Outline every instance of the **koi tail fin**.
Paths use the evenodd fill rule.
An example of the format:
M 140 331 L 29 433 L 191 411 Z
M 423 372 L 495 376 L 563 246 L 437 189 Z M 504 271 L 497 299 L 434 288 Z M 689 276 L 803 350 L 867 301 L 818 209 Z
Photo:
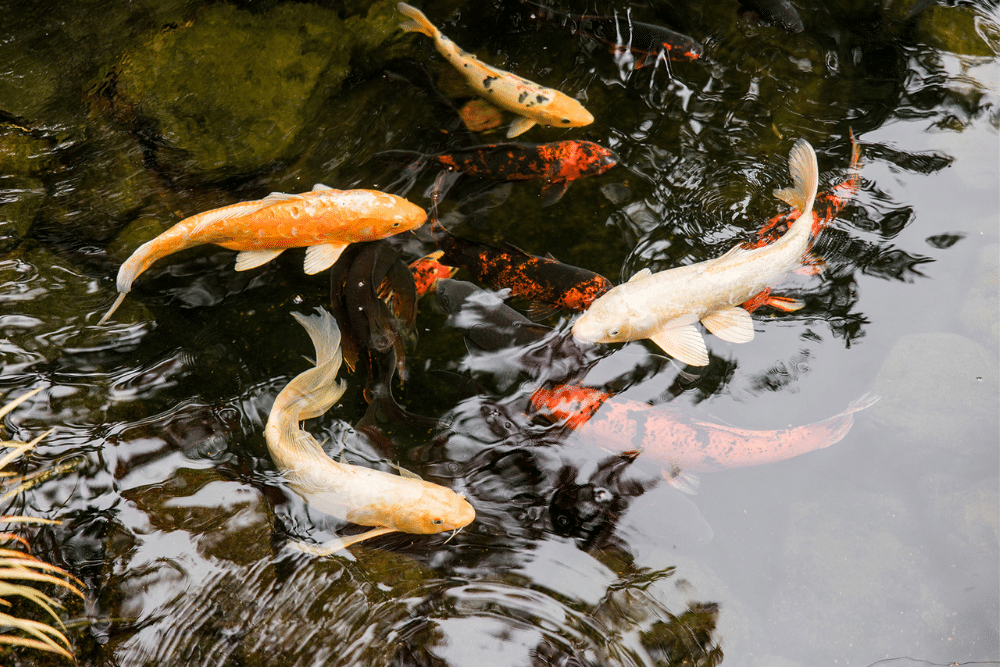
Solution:
M 283 394 L 290 394 L 289 408 L 294 403 L 299 410 L 296 421 L 314 418 L 326 412 L 340 399 L 346 389 L 346 383 L 335 380 L 343 359 L 341 348 L 341 334 L 335 318 L 325 310 L 319 307 L 317 315 L 307 316 L 292 312 L 293 317 L 302 325 L 311 339 L 316 351 L 316 366 L 302 373 L 292 380 L 275 401 L 277 406 Z
M 774 196 L 784 201 L 795 208 L 804 216 L 808 215 L 812 210 L 818 188 L 818 166 L 815 152 L 809 143 L 804 139 L 799 139 L 795 144 L 789 154 L 789 171 L 794 183 L 794 187 L 774 191 Z
M 400 24 L 400 28 L 407 32 L 420 32 L 430 37 L 434 38 L 438 32 L 437 28 L 433 25 L 421 11 L 403 2 L 398 2 L 397 7 L 398 11 L 412 20 L 406 21 Z
M 145 243 L 135 250 L 120 267 L 117 275 L 116 284 L 119 295 L 111 307 L 99 321 L 97 325 L 103 325 L 119 307 L 130 290 L 135 279 L 157 260 L 173 251 L 161 252 L 164 245 L 163 239 L 170 231 Z

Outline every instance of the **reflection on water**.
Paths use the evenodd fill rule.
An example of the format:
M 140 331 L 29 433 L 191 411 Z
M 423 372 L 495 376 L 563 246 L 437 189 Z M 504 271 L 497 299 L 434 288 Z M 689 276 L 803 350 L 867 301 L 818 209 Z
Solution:
M 710 259 L 747 240 L 784 207 L 770 192 L 787 184 L 787 148 L 801 136 L 817 148 L 823 192 L 850 178 L 851 129 L 862 147 L 859 190 L 815 241 L 816 271 L 791 274 L 774 293 L 805 301 L 800 311 L 757 310 L 753 343 L 735 346 L 709 335 L 710 366 L 685 369 L 646 343 L 580 348 L 568 335 L 572 312 L 513 327 L 489 294 L 478 319 L 423 298 L 412 331 L 392 319 L 374 296 L 380 270 L 401 290 L 400 266 L 435 249 L 422 232 L 354 249 L 329 273 L 303 277 L 299 253 L 246 273 L 233 271 L 233 252 L 210 245 L 183 252 L 150 268 L 109 326 L 93 326 L 114 297 L 113 275 L 132 249 L 188 215 L 273 192 L 303 192 L 316 183 L 392 190 L 427 208 L 436 173 L 371 158 L 385 149 L 433 154 L 503 139 L 500 133 L 473 135 L 456 118 L 468 95 L 426 38 L 398 37 L 395 3 L 208 3 L 182 0 L 80 8 L 70 3 L 3 3 L 0 53 L 0 379 L 4 395 L 46 387 L 5 419 L 5 433 L 22 440 L 56 429 L 23 464 L 26 470 L 80 460 L 72 475 L 46 481 L 24 496 L 21 513 L 64 520 L 29 532 L 35 553 L 86 582 L 87 603 L 66 599 L 69 634 L 82 665 L 469 665 L 632 665 L 919 664 L 998 660 L 998 545 L 997 196 L 1000 31 L 995 3 L 795 3 L 804 28 L 794 35 L 731 6 L 668 1 L 596 9 L 689 34 L 705 47 L 699 59 L 641 66 L 557 22 L 535 22 L 518 2 L 470 8 L 458 1 L 421 7 L 444 32 L 485 60 L 577 96 L 597 118 L 593 126 L 567 131 L 534 127 L 524 141 L 588 139 L 616 151 L 620 164 L 602 175 L 578 179 L 555 205 L 543 206 L 538 185 L 458 177 L 441 204 L 441 219 L 455 235 L 558 258 L 621 282 L 645 267 L 655 271 Z M 478 519 L 455 537 L 388 535 L 327 560 L 294 553 L 287 543 L 358 530 L 309 509 L 276 472 L 263 440 L 264 423 L 275 394 L 308 365 L 309 343 L 287 315 L 339 308 L 357 337 L 356 366 L 342 402 L 308 426 L 331 454 L 390 472 L 393 463 L 467 495 Z M 718 428 L 771 431 L 822 421 L 869 390 L 883 396 L 837 445 L 783 462 L 702 475 L 697 495 L 668 485 L 650 452 L 617 453 L 542 420 L 529 401 L 539 387 L 570 381 Z M 3 664 L 42 664 L 31 652 L 0 652 Z M 554 9 L 577 14 L 595 8 L 563 1 Z M 511 298 L 505 304 L 521 315 L 533 304 Z

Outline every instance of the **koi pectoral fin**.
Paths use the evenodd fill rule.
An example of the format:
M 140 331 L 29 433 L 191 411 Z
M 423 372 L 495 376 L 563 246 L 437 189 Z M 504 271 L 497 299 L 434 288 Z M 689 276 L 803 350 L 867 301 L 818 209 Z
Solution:
M 536 121 L 526 117 L 521 117 L 511 123 L 506 136 L 509 138 L 517 137 L 530 129 L 537 124 Z
M 754 336 L 753 320 L 748 312 L 741 307 L 732 307 L 716 311 L 704 317 L 701 321 L 710 332 L 723 340 L 734 343 L 744 343 L 753 340 Z
M 692 325 L 662 329 L 649 338 L 665 352 L 679 361 L 696 366 L 707 366 L 709 362 L 706 344 L 701 333 Z
M 344 538 L 337 538 L 320 545 L 314 545 L 302 542 L 290 542 L 289 546 L 297 550 L 317 556 L 322 557 L 328 556 L 345 549 L 353 545 L 365 540 L 393 532 L 398 532 L 396 529 L 388 527 L 381 527 L 359 534 Z
M 309 275 L 313 275 L 329 268 L 334 264 L 346 248 L 348 244 L 323 244 L 308 247 L 306 250 L 306 255 L 304 263 L 304 272 Z
M 258 267 L 274 259 L 282 253 L 284 249 L 255 250 L 241 251 L 237 256 L 235 271 L 244 271 Z
M 542 206 L 549 206 L 558 202 L 565 193 L 569 186 L 569 181 L 565 180 L 548 182 L 541 188 Z

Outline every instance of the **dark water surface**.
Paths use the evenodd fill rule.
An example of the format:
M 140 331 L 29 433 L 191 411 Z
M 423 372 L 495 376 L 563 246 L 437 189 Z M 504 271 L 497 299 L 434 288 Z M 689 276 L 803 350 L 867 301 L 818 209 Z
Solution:
M 315 183 L 391 190 L 427 208 L 433 169 L 407 180 L 404 166 L 369 159 L 387 148 L 429 152 L 502 139 L 502 129 L 471 138 L 454 119 L 463 92 L 428 38 L 399 34 L 393 2 L 345 3 L 0 2 L 0 387 L 5 401 L 41 385 L 46 390 L 5 418 L 5 436 L 24 440 L 55 427 L 25 468 L 76 461 L 75 471 L 46 481 L 5 511 L 62 519 L 62 524 L 28 532 L 35 554 L 72 572 L 87 584 L 87 602 L 66 599 L 69 634 L 81 665 L 473 665 L 927 665 L 1000 660 L 998 279 L 1000 187 L 1000 26 L 995 2 L 796 2 L 806 30 L 794 36 L 741 15 L 737 3 L 648 2 L 631 5 L 632 18 L 669 26 L 704 43 L 703 58 L 631 71 L 602 46 L 553 23 L 534 23 L 519 3 L 432 2 L 421 7 L 455 42 L 486 60 L 580 98 L 597 120 L 580 129 L 533 128 L 521 140 L 589 139 L 614 149 L 622 161 L 606 174 L 574 183 L 558 204 L 542 208 L 538 182 L 491 189 L 486 182 L 458 182 L 441 207 L 451 231 L 481 241 L 506 241 L 622 281 L 644 267 L 659 270 L 717 257 L 787 208 L 770 191 L 788 185 L 786 158 L 794 139 L 804 136 L 818 151 L 822 191 L 847 179 L 852 129 L 862 148 L 860 191 L 816 243 L 823 271 L 786 278 L 777 291 L 806 301 L 798 312 L 757 311 L 755 340 L 738 346 L 707 335 L 711 365 L 684 369 L 647 342 L 594 347 L 586 384 L 675 409 L 679 419 L 766 431 L 829 418 L 869 391 L 882 396 L 836 445 L 781 462 L 698 475 L 697 493 L 686 494 L 662 480 L 662 463 L 648 450 L 631 462 L 524 414 L 537 382 L 504 355 L 474 355 L 431 298 L 422 301 L 398 399 L 410 412 L 442 419 L 435 429 L 382 421 L 391 450 L 352 428 L 365 414 L 365 367 L 340 372 L 349 388 L 338 406 L 305 428 L 351 462 L 386 469 L 393 462 L 468 495 L 478 519 L 455 537 L 393 534 L 323 559 L 293 551 L 288 541 L 326 541 L 346 525 L 306 506 L 273 466 L 262 433 L 272 400 L 314 352 L 291 315 L 331 304 L 329 275 L 304 276 L 298 249 L 256 270 L 236 273 L 234 252 L 207 245 L 166 258 L 140 277 L 121 310 L 104 326 L 95 325 L 114 297 L 117 266 L 140 244 L 188 215 L 277 191 L 304 192 Z M 433 250 L 425 234 L 395 239 L 407 262 Z M 36 654 L 0 650 L 0 664 L 41 665 Z M 564 311 L 545 322 L 567 331 L 574 314 Z M 585 3 L 562 2 L 564 11 L 596 10 Z

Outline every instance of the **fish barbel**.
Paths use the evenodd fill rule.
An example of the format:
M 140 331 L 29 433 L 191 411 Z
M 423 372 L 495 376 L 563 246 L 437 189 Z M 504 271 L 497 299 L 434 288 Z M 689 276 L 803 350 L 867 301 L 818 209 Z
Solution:
M 426 212 L 404 198 L 374 190 L 337 190 L 317 183 L 312 191 L 301 194 L 273 193 L 263 199 L 235 204 L 188 217 L 134 251 L 119 269 L 117 280 L 118 299 L 97 324 L 107 321 L 124 299 L 136 278 L 158 260 L 177 251 L 208 243 L 239 251 L 235 269 L 242 271 L 260 266 L 275 258 L 288 248 L 307 247 L 304 268 L 307 274 L 315 274 L 332 266 L 349 243 L 376 240 L 419 227 L 426 219 Z
M 401 28 L 408 32 L 419 32 L 432 38 L 439 53 L 453 65 L 465 78 L 468 84 L 481 96 L 493 104 L 522 117 L 510 125 L 507 137 L 512 138 L 525 132 L 536 124 L 540 124 L 566 128 L 590 125 L 595 119 L 578 101 L 556 90 L 545 87 L 506 71 L 487 65 L 471 54 L 461 49 L 428 20 L 421 11 L 401 1 L 397 6 L 398 11 L 412 20 L 401 23 Z
M 814 150 L 803 138 L 793 146 L 789 156 L 789 169 L 795 185 L 792 189 L 777 191 L 775 195 L 796 207 L 805 223 L 795 225 L 777 241 L 761 248 L 751 249 L 736 246 L 720 257 L 688 266 L 670 269 L 653 274 L 649 269 L 640 270 L 626 283 L 617 286 L 595 300 L 573 326 L 573 336 L 582 342 L 593 343 L 628 342 L 647 338 L 681 362 L 704 367 L 709 361 L 704 338 L 693 324 L 699 321 L 718 337 L 733 343 L 748 342 L 754 338 L 753 318 L 740 305 L 761 292 L 799 265 L 809 246 L 811 238 L 811 215 L 818 185 L 818 167 Z
M 265 428 L 267 446 L 276 465 L 284 474 L 290 485 L 311 506 L 335 517 L 374 529 L 352 537 L 335 540 L 320 547 L 299 545 L 300 549 L 319 555 L 326 555 L 366 539 L 392 532 L 432 534 L 463 528 L 475 519 L 475 510 L 461 495 L 446 487 L 425 481 L 401 469 L 398 475 L 335 461 L 327 455 L 316 440 L 299 426 L 299 421 L 323 415 L 340 399 L 347 385 L 336 379 L 342 360 L 339 329 L 333 315 L 320 308 L 318 314 L 311 317 L 293 314 L 312 339 L 316 352 L 316 365 L 293 379 L 276 397 Z

